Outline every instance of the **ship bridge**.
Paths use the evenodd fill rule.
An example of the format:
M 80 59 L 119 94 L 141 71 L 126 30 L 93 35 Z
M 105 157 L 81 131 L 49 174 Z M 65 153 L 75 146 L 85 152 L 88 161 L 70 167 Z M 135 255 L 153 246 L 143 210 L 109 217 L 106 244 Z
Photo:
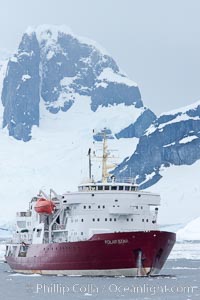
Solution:
M 80 184 L 78 187 L 78 191 L 81 192 L 101 191 L 130 191 L 134 192 L 138 190 L 138 185 L 129 183 L 121 183 L 123 182 L 117 183 L 118 182 L 114 183 L 113 182 L 109 183 L 110 182 L 103 183 L 99 182 L 101 183 L 90 183 Z

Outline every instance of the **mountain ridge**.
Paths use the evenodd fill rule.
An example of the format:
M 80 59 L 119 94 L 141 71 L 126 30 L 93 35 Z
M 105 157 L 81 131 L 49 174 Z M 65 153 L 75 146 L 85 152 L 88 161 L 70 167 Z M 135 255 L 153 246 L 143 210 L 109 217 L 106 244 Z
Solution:
M 63 31 L 62 27 L 54 27 L 40 26 L 36 30 L 28 29 L 23 36 L 18 48 L 18 52 L 9 59 L 6 75 L 4 81 L 2 92 L 2 103 L 4 107 L 3 122 L 3 128 L 8 128 L 9 134 L 18 140 L 29 141 L 31 138 L 31 132 L 32 126 L 39 126 L 40 117 L 39 102 L 44 101 L 47 110 L 51 113 L 56 114 L 61 111 L 66 112 L 71 108 L 76 100 L 77 95 L 88 96 L 91 98 L 91 111 L 96 112 L 99 108 L 118 105 L 122 103 L 128 106 L 134 106 L 136 110 L 144 108 L 141 98 L 140 92 L 137 84 L 126 77 L 120 70 L 113 58 L 103 53 L 93 45 L 87 44 L 72 35 L 67 31 Z M 154 113 L 149 110 L 143 120 L 141 109 L 140 118 L 141 122 L 140 131 L 144 131 L 156 117 Z M 134 115 L 130 125 L 136 121 Z

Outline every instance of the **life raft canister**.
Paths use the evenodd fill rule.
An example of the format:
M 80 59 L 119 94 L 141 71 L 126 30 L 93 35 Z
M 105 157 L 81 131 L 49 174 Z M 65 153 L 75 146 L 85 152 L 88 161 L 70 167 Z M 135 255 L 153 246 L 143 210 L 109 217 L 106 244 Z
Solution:
M 52 214 L 54 212 L 55 206 L 54 202 L 50 200 L 48 200 L 44 198 L 39 198 L 36 203 L 34 208 L 37 213 L 42 214 Z

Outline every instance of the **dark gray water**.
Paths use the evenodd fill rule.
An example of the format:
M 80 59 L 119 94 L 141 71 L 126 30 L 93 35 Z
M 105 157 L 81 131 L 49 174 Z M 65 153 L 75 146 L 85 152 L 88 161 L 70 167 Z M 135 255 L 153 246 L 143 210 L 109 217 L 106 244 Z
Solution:
M 193 260 L 179 259 L 177 260 L 168 260 L 160 276 L 147 278 L 143 277 L 137 278 L 113 277 L 112 278 L 104 277 L 83 277 L 51 276 L 29 275 L 22 275 L 13 273 L 10 269 L 8 265 L 4 263 L 0 263 L 0 291 L 1 299 L 5 300 L 14 299 L 20 300 L 31 299 L 46 299 L 50 300 L 61 299 L 133 299 L 142 299 L 146 300 L 151 299 L 160 299 L 164 300 L 173 299 L 181 300 L 196 299 L 200 299 L 200 260 Z

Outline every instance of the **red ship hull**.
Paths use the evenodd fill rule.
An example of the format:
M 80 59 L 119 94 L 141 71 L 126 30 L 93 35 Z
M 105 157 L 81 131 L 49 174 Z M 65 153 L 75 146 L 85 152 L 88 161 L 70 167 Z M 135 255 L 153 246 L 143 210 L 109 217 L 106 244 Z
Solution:
M 175 233 L 160 231 L 148 231 L 146 232 L 131 232 L 96 234 L 90 239 L 86 241 L 45 244 L 32 244 L 28 246 L 28 249 L 25 257 L 13 256 L 5 256 L 7 262 L 14 271 L 24 273 L 32 273 L 47 274 L 51 275 L 56 274 L 70 275 L 109 276 L 121 275 L 128 276 L 139 276 L 154 275 L 159 273 L 172 249 L 176 239 Z

